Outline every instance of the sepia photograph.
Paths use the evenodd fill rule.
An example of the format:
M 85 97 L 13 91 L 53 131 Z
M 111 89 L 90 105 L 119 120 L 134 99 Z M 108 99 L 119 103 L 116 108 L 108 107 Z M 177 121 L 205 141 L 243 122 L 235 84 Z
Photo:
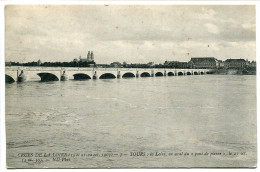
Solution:
M 108 5 L 33 5 L 6 5 L 4 13 L 5 17 L 5 116 L 6 146 L 6 169 L 74 168 L 186 168 L 257 168 L 257 119 L 256 84 L 256 5 Z

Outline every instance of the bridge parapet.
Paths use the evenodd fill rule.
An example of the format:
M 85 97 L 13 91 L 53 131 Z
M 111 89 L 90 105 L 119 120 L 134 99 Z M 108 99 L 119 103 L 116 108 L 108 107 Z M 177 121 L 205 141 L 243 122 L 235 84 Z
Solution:
M 62 68 L 62 70 L 69 71 L 93 71 L 96 69 L 92 68 Z

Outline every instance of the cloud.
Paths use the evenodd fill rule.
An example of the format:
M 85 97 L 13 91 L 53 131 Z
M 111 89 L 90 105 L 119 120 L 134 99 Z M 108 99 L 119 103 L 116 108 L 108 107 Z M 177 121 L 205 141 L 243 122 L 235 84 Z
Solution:
M 202 8 L 201 11 L 203 12 L 199 13 L 199 17 L 202 19 L 211 20 L 215 20 L 216 18 L 215 19 L 216 15 L 216 11 L 210 8 Z
M 209 23 L 208 23 L 204 24 L 204 25 L 209 33 L 218 34 L 219 32 L 219 30 L 217 26 L 213 24 Z
M 27 61 L 35 61 L 39 59 L 43 61 L 69 61 L 80 56 L 85 56 L 88 50 L 94 51 L 96 60 L 100 63 L 110 63 L 114 61 L 145 62 L 152 61 L 160 63 L 165 59 L 169 60 L 173 59 L 183 61 L 187 60 L 192 56 L 213 56 L 221 58 L 233 56 L 233 54 L 244 54 L 250 59 L 255 59 L 255 16 L 255 10 L 254 6 L 196 6 L 189 5 L 139 6 L 100 6 L 91 5 L 81 6 L 45 6 L 41 5 L 25 6 L 13 5 L 7 7 L 5 11 L 6 21 L 6 61 L 20 61 L 20 59 Z M 230 42 L 239 42 L 245 45 L 246 49 L 238 48 Z M 223 45 L 227 45 L 228 49 Z
M 247 30 L 254 31 L 255 33 L 256 29 L 256 24 L 248 23 L 244 23 L 243 25 L 242 23 L 242 27 L 245 29 L 249 29 Z

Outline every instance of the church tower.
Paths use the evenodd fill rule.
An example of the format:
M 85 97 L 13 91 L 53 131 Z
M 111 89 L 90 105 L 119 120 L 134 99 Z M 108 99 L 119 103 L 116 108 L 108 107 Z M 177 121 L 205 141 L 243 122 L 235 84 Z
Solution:
M 87 62 L 91 61 L 91 56 L 90 51 L 88 51 L 87 58 Z
M 91 62 L 94 62 L 94 55 L 92 50 L 91 53 Z

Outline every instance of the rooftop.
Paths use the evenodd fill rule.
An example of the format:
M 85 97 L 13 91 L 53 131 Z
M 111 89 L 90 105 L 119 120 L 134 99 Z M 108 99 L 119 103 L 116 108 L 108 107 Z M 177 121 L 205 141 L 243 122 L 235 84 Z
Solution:
M 247 62 L 243 59 L 228 59 L 224 62 Z
M 193 57 L 192 56 L 191 61 L 196 63 L 197 62 L 206 62 L 204 61 L 209 62 L 215 62 L 218 60 L 213 57 Z

